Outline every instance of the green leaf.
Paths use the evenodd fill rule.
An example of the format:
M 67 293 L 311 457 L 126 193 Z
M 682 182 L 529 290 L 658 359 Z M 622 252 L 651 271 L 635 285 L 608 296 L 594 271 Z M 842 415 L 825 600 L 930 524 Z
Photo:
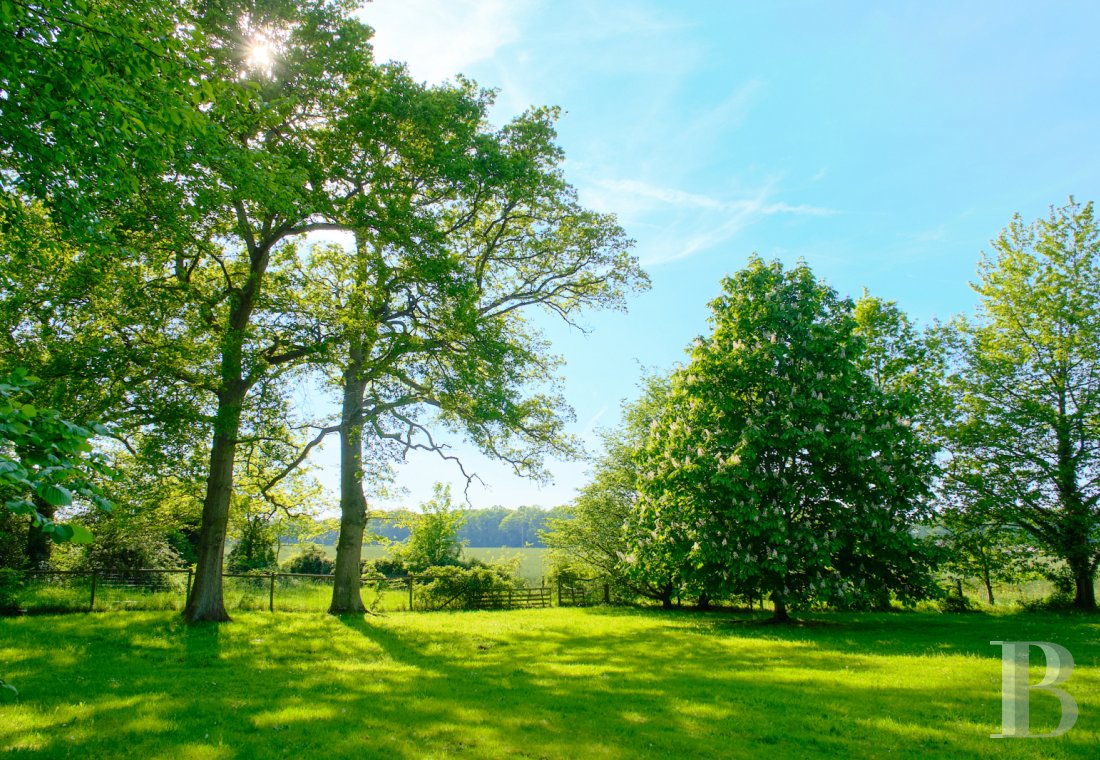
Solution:
M 53 506 L 69 506 L 72 502 L 72 493 L 64 487 L 54 484 L 47 483 L 40 486 L 36 489 L 36 493 L 49 504 Z
M 74 533 L 71 538 L 71 542 L 75 544 L 91 544 L 94 540 L 92 533 L 85 526 L 77 524 L 69 525 Z

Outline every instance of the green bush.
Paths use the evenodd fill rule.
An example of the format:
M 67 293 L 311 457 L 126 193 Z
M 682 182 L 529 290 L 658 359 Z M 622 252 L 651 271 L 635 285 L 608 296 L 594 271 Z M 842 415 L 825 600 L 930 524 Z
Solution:
M 304 551 L 283 563 L 282 568 L 283 572 L 291 573 L 328 575 L 333 573 L 335 565 L 334 561 L 328 557 L 322 549 L 315 544 L 309 544 Z
M 1058 588 L 1051 594 L 1043 598 L 1036 600 L 1018 602 L 1019 609 L 1029 612 L 1069 612 L 1075 610 L 1075 594 L 1063 588 Z
M 27 564 L 26 551 L 28 522 L 25 516 L 15 514 L 0 508 L 0 568 L 11 568 L 15 569 L 24 568 Z M 0 494 L 0 499 L 5 498 Z
M 479 595 L 490 592 L 510 590 L 520 588 L 522 584 L 505 566 L 464 567 L 451 565 L 430 568 L 428 574 L 432 578 L 429 582 L 417 586 L 416 599 L 418 606 L 431 610 L 444 609 L 470 609 Z
M 362 573 L 364 575 L 377 573 L 387 578 L 400 578 L 409 575 L 409 570 L 402 559 L 398 557 L 384 557 L 370 561 L 365 561 L 362 565 Z
M 17 610 L 19 606 L 18 601 L 19 593 L 23 587 L 25 581 L 23 573 L 17 570 L 0 568 L 0 613 L 12 612 Z
M 93 542 L 81 548 L 72 560 L 71 569 L 78 571 L 112 572 L 115 581 L 138 586 L 151 591 L 167 591 L 173 588 L 172 577 L 166 574 L 134 572 L 146 569 L 177 569 L 183 567 L 184 563 L 162 534 L 151 528 L 137 523 L 105 517 L 95 521 L 91 527 L 94 538 Z
M 274 530 L 269 522 L 261 516 L 246 517 L 239 539 L 228 554 L 226 565 L 228 571 L 234 573 L 248 573 L 256 571 L 273 571 L 277 569 L 276 549 L 277 543 Z
M 939 607 L 942 612 L 949 613 L 960 613 L 973 612 L 974 609 L 968 597 L 960 595 L 956 592 L 951 592 L 939 602 Z

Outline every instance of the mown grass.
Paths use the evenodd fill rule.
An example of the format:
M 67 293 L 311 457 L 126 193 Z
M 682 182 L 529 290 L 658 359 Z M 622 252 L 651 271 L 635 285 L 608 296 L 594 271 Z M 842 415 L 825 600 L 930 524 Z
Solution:
M 765 626 L 749 615 L 609 609 L 552 609 L 508 612 L 416 613 L 341 619 L 321 615 L 240 613 L 232 624 L 187 627 L 172 613 L 89 614 L 0 620 L 0 676 L 20 687 L 19 702 L 0 707 L 0 746 L 16 757 L 98 758 L 461 757 L 498 758 L 777 757 L 1100 758 L 1100 619 L 1046 615 L 839 614 L 810 616 L 806 624 L 790 627 Z M 1054 641 L 1070 649 L 1078 666 L 1066 686 L 1081 707 L 1077 727 L 1058 739 L 994 740 L 1000 721 L 1000 650 L 991 640 Z M 1032 699 L 1033 730 L 1050 730 L 1057 722 L 1057 701 L 1038 693 Z

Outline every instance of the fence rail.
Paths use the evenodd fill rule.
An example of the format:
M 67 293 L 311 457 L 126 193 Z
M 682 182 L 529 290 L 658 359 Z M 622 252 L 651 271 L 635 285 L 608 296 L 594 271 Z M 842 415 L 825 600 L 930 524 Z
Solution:
M 547 587 L 539 588 L 515 589 L 484 592 L 474 595 L 471 601 L 474 608 L 479 609 L 500 609 L 543 608 L 550 607 L 552 599 L 551 589 Z
M 22 572 L 22 582 L 14 592 L 0 589 L 0 612 L 21 613 L 140 609 L 183 609 L 189 600 L 194 580 L 193 569 L 150 569 L 83 571 L 39 570 Z M 223 576 L 223 596 L 227 610 L 322 611 L 329 607 L 334 575 L 292 573 L 227 573 Z M 364 601 L 372 609 L 388 611 L 433 609 L 419 598 L 420 590 L 436 578 L 430 573 L 393 577 L 372 573 L 360 577 Z M 536 588 L 519 588 L 468 594 L 466 606 L 476 609 L 510 609 L 551 607 L 555 596 L 551 587 L 544 585 Z M 584 604 L 579 592 L 558 586 L 558 604 Z
M 566 580 L 559 577 L 557 583 L 557 600 L 558 606 L 590 606 L 601 603 L 610 604 L 610 585 L 597 579 L 577 578 Z

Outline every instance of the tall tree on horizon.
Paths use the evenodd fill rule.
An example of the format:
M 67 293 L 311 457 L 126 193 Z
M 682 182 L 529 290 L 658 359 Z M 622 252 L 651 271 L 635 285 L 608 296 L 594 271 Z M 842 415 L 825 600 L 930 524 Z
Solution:
M 960 322 L 961 366 L 955 377 L 959 413 L 948 433 L 949 462 L 946 467 L 954 489 L 966 497 L 966 509 L 985 513 L 989 524 L 1020 528 L 1039 546 L 1068 565 L 1075 589 L 1074 606 L 1085 611 L 1097 608 L 1094 586 L 1100 555 L 1100 369 L 1100 233 L 1095 222 L 1092 203 L 1080 204 L 1070 198 L 1068 205 L 1051 209 L 1048 217 L 1027 225 L 1018 214 L 992 243 L 992 253 L 983 256 L 974 288 L 980 297 L 977 318 Z

